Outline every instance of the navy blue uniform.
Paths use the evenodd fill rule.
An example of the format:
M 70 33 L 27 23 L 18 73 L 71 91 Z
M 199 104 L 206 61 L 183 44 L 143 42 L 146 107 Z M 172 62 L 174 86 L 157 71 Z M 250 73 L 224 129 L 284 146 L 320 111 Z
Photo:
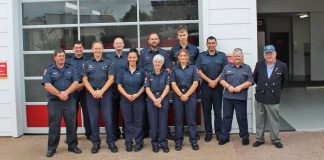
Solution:
M 112 87 L 110 87 L 103 94 L 101 99 L 95 99 L 89 91 L 86 93 L 86 97 L 87 105 L 89 113 L 92 135 L 91 139 L 94 146 L 100 146 L 101 141 L 99 135 L 99 121 L 100 109 L 101 111 L 104 122 L 104 124 L 107 135 L 106 141 L 109 146 L 115 144 L 115 138 L 113 132 L 113 121 L 112 114 L 113 116 L 112 93 Z M 83 76 L 87 76 L 90 84 L 93 89 L 96 90 L 102 89 L 108 80 L 108 75 L 114 75 L 114 68 L 110 60 L 101 58 L 98 62 L 93 58 L 86 62 L 83 68 Z
M 222 123 L 222 112 L 221 114 L 222 106 L 222 102 L 223 92 L 224 88 L 219 84 L 214 88 L 209 87 L 208 82 L 203 80 L 201 84 L 201 99 L 204 117 L 205 132 L 206 136 L 210 136 L 211 138 L 212 132 L 211 111 L 212 107 L 214 111 L 214 127 L 217 139 L 221 133 Z M 196 62 L 197 68 L 203 72 L 209 79 L 214 80 L 220 75 L 224 67 L 228 62 L 225 53 L 217 51 L 214 55 L 209 54 L 208 51 L 205 51 L 200 54 Z
M 142 94 L 133 101 L 129 101 L 127 98 L 122 95 L 121 98 L 120 105 L 124 120 L 125 126 L 125 145 L 127 146 L 132 144 L 133 142 L 133 135 L 135 140 L 136 145 L 143 145 L 143 119 L 145 103 L 145 99 L 143 94 Z M 143 69 L 137 67 L 135 71 L 133 73 L 127 68 L 122 69 L 118 75 L 117 76 L 116 84 L 121 84 L 123 88 L 126 92 L 128 94 L 135 94 L 143 87 L 144 83 L 145 74 Z
M 48 92 L 48 123 L 49 127 L 48 140 L 48 151 L 55 151 L 59 143 L 60 137 L 61 119 L 63 114 L 66 127 L 67 139 L 67 143 L 69 148 L 73 148 L 77 147 L 76 124 L 76 114 L 75 101 L 74 97 L 71 93 L 66 101 L 61 101 L 58 97 Z M 65 64 L 63 68 L 58 68 L 54 63 L 45 69 L 44 75 L 41 82 L 44 86 L 46 82 L 53 85 L 58 91 L 64 91 L 70 87 L 72 83 L 79 80 L 76 70 L 70 64 Z
M 152 140 L 151 141 L 153 148 L 159 146 L 159 143 L 165 149 L 168 145 L 167 137 L 168 133 L 168 110 L 169 106 L 168 104 L 169 100 L 167 95 L 166 97 L 164 97 L 161 103 L 161 108 L 157 108 L 154 104 L 154 102 L 148 97 L 146 101 L 147 102 L 147 106 L 149 122 L 151 131 L 150 135 Z M 166 87 L 166 86 L 170 84 L 170 78 L 169 74 L 165 71 L 161 71 L 161 73 L 157 74 L 153 72 L 149 72 L 146 77 L 144 87 L 148 87 L 156 98 L 160 98 L 162 94 Z M 158 134 L 160 138 L 158 140 Z
M 85 128 L 85 136 L 86 134 L 87 138 L 90 138 L 91 134 L 91 130 L 89 116 L 88 110 L 86 106 L 86 89 L 84 88 L 80 91 L 75 91 L 74 95 L 75 95 L 76 104 L 76 108 L 77 114 L 80 106 L 82 109 L 84 126 Z M 82 77 L 82 68 L 84 64 L 90 58 L 84 55 L 82 57 L 78 58 L 74 55 L 67 59 L 67 63 L 72 65 L 77 72 L 77 76 L 79 77 L 81 83 Z M 77 121 L 77 117 L 76 120 L 76 125 L 78 124 Z
M 153 66 L 153 57 L 158 54 L 162 55 L 164 58 L 164 63 L 162 67 L 162 69 L 171 68 L 172 65 L 171 62 L 169 53 L 165 50 L 159 47 L 157 51 L 153 51 L 149 48 L 145 48 L 140 51 L 140 59 L 138 64 L 139 66 L 144 68 L 145 72 L 148 72 L 153 71 L 154 67 Z
M 181 100 L 179 96 L 175 93 L 174 92 L 173 99 L 173 103 L 175 122 L 175 141 L 176 145 L 182 145 L 183 137 L 183 126 L 184 128 L 183 121 L 186 114 L 187 119 L 189 134 L 189 139 L 192 145 L 197 143 L 196 134 L 196 103 L 197 101 L 196 92 L 195 92 L 190 95 L 188 100 L 184 102 L 182 101 Z M 197 68 L 193 65 L 188 65 L 186 68 L 182 69 L 179 63 L 172 68 L 171 75 L 171 82 L 175 82 L 178 87 L 183 94 L 185 94 L 190 88 L 194 81 L 199 81 L 199 76 L 197 72 Z
M 172 47 L 170 54 L 171 54 L 171 58 L 172 62 L 177 62 L 178 60 L 178 51 L 182 49 L 186 49 L 190 53 L 189 64 L 195 64 L 196 61 L 198 56 L 199 56 L 199 51 L 197 47 L 189 43 L 188 43 L 186 47 L 184 48 L 179 44 L 175 45 L 177 46 Z
M 117 88 L 117 84 L 115 83 L 114 83 L 112 87 L 113 87 L 113 107 L 114 129 L 114 133 L 116 137 L 119 137 L 121 133 L 119 127 L 119 121 L 120 103 L 120 99 L 121 95 L 118 90 Z M 128 53 L 123 51 L 121 55 L 119 56 L 115 53 L 117 52 L 109 53 L 106 56 L 107 59 L 110 59 L 113 64 L 115 72 L 115 75 L 117 75 L 123 69 L 127 67 L 128 63 Z M 124 133 L 124 123 L 122 129 Z M 115 81 L 116 83 L 116 80 L 117 76 L 115 76 Z
M 247 112 L 247 94 L 248 88 L 246 88 L 237 93 L 236 92 L 232 93 L 225 89 L 223 97 L 224 97 L 223 102 L 224 103 L 223 108 L 223 118 L 222 135 L 222 139 L 229 139 L 232 126 L 233 113 L 235 109 L 235 111 L 240 132 L 239 134 L 242 139 L 248 139 L 249 137 L 248 129 Z M 253 75 L 250 67 L 246 64 L 241 64 L 238 68 L 233 64 L 229 64 L 224 67 L 223 73 L 222 71 L 221 76 L 221 80 L 225 80 L 230 85 L 234 87 L 238 86 L 246 82 L 251 82 L 253 85 Z

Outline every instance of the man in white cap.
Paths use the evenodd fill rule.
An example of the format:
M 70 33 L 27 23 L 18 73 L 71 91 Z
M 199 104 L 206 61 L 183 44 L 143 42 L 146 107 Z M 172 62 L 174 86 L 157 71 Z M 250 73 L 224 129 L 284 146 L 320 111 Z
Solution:
M 279 107 L 281 92 L 284 86 L 288 81 L 288 77 L 287 66 L 286 64 L 276 59 L 277 54 L 273 45 L 268 45 L 264 47 L 264 59 L 258 62 L 255 67 L 254 74 L 254 81 L 256 85 L 255 102 L 256 124 L 256 142 L 253 143 L 253 147 L 258 147 L 264 143 L 264 135 L 265 125 L 267 121 L 269 124 L 270 138 L 275 147 L 280 148 L 284 147 L 280 141 L 279 128 Z

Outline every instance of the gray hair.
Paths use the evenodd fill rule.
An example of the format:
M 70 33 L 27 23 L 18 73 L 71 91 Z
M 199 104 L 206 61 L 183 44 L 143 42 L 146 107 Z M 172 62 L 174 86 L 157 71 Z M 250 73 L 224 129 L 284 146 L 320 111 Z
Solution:
M 235 48 L 233 51 L 233 56 L 235 52 L 236 53 L 241 53 L 242 57 L 243 56 L 243 52 L 241 48 Z
M 164 60 L 165 60 L 163 56 L 159 54 L 158 54 L 154 56 L 152 61 L 154 62 L 155 61 L 161 61 L 162 63 L 163 64 L 164 64 Z

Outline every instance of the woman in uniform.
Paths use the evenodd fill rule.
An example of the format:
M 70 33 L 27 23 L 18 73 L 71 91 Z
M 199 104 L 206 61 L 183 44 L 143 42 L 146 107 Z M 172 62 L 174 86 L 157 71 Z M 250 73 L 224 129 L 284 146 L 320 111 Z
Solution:
M 99 150 L 101 141 L 99 135 L 99 116 L 101 111 L 105 128 L 107 135 L 106 144 L 107 142 L 109 149 L 114 153 L 119 151 L 115 144 L 115 138 L 113 132 L 113 121 L 112 116 L 113 116 L 112 93 L 112 85 L 114 81 L 114 69 L 111 62 L 107 59 L 104 59 L 102 55 L 103 51 L 103 45 L 101 41 L 96 41 L 92 43 L 93 58 L 85 63 L 83 67 L 83 82 L 87 90 L 86 97 L 87 107 L 88 107 L 90 123 L 92 135 L 91 140 L 93 144 L 91 151 L 93 153 L 97 153 Z
M 159 152 L 159 144 L 165 153 L 169 152 L 167 137 L 168 133 L 168 95 L 170 80 L 169 74 L 165 70 L 161 70 L 164 63 L 164 56 L 158 54 L 153 57 L 153 71 L 149 72 L 146 77 L 144 86 L 146 90 L 147 96 L 148 96 L 146 102 L 147 102 L 147 106 L 149 122 L 151 131 L 151 139 L 152 149 L 155 153 Z
M 128 66 L 120 71 L 120 73 L 118 73 L 116 83 L 117 83 L 117 87 L 122 96 L 121 97 L 120 105 L 122 113 L 124 118 L 125 128 L 125 144 L 127 153 L 133 151 L 133 137 L 135 140 L 135 144 L 134 149 L 135 153 L 143 149 L 143 119 L 145 104 L 145 97 L 142 93 L 144 92 L 144 86 L 143 88 L 144 82 L 145 74 L 143 69 L 138 67 L 137 62 L 138 64 L 139 54 L 136 49 L 131 49 L 128 53 Z
M 186 49 L 181 49 L 178 53 L 178 60 L 177 64 L 173 68 L 171 74 L 171 85 L 173 89 L 174 93 L 173 100 L 173 104 L 175 120 L 175 148 L 178 152 L 182 149 L 183 133 L 183 129 L 184 127 L 183 122 L 185 115 L 187 118 L 188 127 L 189 133 L 189 140 L 191 144 L 193 150 L 198 150 L 199 148 L 197 143 L 196 132 L 196 104 L 197 100 L 196 95 L 196 90 L 198 86 L 199 78 L 198 72 L 196 66 L 189 64 L 189 60 L 190 54 Z

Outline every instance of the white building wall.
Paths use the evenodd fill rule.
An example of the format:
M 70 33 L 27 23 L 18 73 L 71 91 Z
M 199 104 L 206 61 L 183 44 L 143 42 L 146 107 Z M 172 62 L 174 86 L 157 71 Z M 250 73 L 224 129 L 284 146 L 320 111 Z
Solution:
M 245 63 L 251 66 L 253 71 L 255 65 L 257 61 L 257 33 L 256 0 L 229 0 L 225 1 L 221 0 L 207 0 L 202 2 L 203 9 L 200 13 L 200 19 L 202 22 L 200 26 L 202 32 L 202 36 L 200 42 L 200 46 L 202 46 L 205 51 L 207 49 L 205 44 L 208 36 L 215 36 L 218 40 L 218 44 L 217 49 L 226 53 L 226 54 L 230 54 L 234 48 L 242 48 L 243 52 L 245 53 L 244 56 Z M 253 112 L 254 112 L 253 105 L 254 99 L 253 95 L 254 87 L 251 87 L 249 91 L 248 102 L 248 117 L 249 131 L 255 131 L 254 128 L 255 121 Z M 238 127 L 237 122 L 235 117 L 233 117 L 232 132 L 238 132 Z
M 0 3 L 0 61 L 7 62 L 8 72 L 8 79 L 0 79 L 0 130 L 0 136 L 10 136 L 17 137 L 23 134 L 22 123 L 22 106 L 20 98 L 20 88 L 18 87 L 20 83 L 20 73 L 19 66 L 20 68 L 19 57 L 19 46 L 18 21 L 17 14 L 18 16 L 17 8 L 17 4 L 16 0 L 1 0 Z

